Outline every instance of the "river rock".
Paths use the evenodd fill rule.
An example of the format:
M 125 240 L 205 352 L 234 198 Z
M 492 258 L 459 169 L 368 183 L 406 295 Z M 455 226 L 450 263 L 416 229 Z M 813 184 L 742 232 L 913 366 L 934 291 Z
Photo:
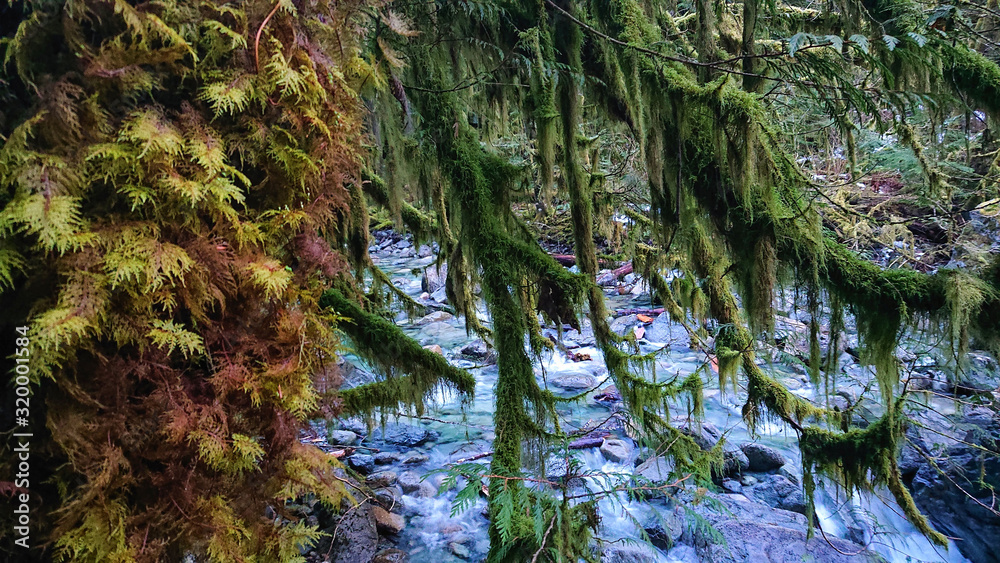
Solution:
M 749 470 L 756 472 L 767 472 L 774 471 L 782 467 L 786 462 L 783 456 L 777 451 L 772 448 L 759 444 L 753 443 L 742 445 L 742 450 L 747 457 L 749 462 Z
M 800 486 L 792 482 L 784 476 L 771 474 L 765 477 L 757 484 L 751 488 L 744 488 L 743 492 L 754 499 L 767 505 L 796 513 L 805 514 L 806 508 L 806 502 Z
M 430 459 L 428 455 L 415 453 L 406 457 L 402 462 L 405 465 L 416 465 L 421 464 L 426 462 Z
M 376 500 L 384 509 L 391 510 L 400 500 L 400 495 L 398 489 L 395 487 L 386 487 L 382 488 L 378 488 L 373 491 Z
M 616 544 L 607 544 L 603 549 L 601 556 L 601 563 L 656 563 L 658 557 L 654 549 L 647 545 L 641 544 L 628 544 L 624 545 Z
M 801 514 L 772 508 L 760 503 L 754 502 L 739 494 L 721 495 L 708 493 L 720 503 L 700 503 L 697 509 L 723 539 L 723 543 L 713 543 L 711 536 L 702 525 L 686 529 L 681 541 L 696 548 L 700 561 L 711 561 L 715 563 L 795 563 L 806 561 L 829 563 L 854 563 L 884 561 L 880 556 L 853 542 L 829 536 L 829 543 L 819 536 L 806 540 L 806 518 Z
M 340 376 L 342 380 L 340 387 L 342 389 L 348 389 L 375 382 L 378 378 L 371 372 L 358 367 L 351 363 L 346 361 L 339 365 Z
M 354 444 L 358 437 L 354 432 L 347 430 L 335 430 L 328 433 L 327 438 L 328 443 L 332 445 L 343 445 L 348 446 Z
M 399 461 L 402 457 L 401 453 L 395 452 L 380 452 L 374 455 L 374 463 L 377 465 L 386 465 L 395 463 Z
M 430 294 L 430 299 L 439 304 L 443 304 L 447 302 L 448 299 L 446 289 L 445 287 L 442 287 Z
M 427 430 L 418 426 L 402 423 L 386 424 L 384 428 L 376 428 L 370 436 L 370 440 L 376 442 L 383 442 L 412 448 L 433 440 L 437 439 L 438 434 L 433 431 Z
M 460 352 L 462 356 L 475 361 L 483 361 L 488 359 L 494 355 L 482 339 L 477 339 L 463 347 Z
M 632 444 L 625 440 L 614 438 L 609 439 L 605 439 L 600 447 L 600 451 L 606 459 L 613 462 L 622 463 L 628 460 L 631 456 L 633 449 Z
M 447 264 L 444 263 L 439 266 L 435 265 L 430 266 L 424 269 L 421 284 L 422 291 L 433 293 L 438 290 L 444 288 L 447 277 Z
M 558 375 L 549 379 L 549 384 L 566 390 L 582 390 L 591 388 L 595 386 L 597 382 L 595 376 L 584 373 L 566 373 L 568 374 Z
M 682 348 L 690 348 L 690 337 L 688 333 L 682 326 L 675 324 L 671 321 L 669 313 L 664 312 L 657 316 L 650 325 L 646 327 L 645 338 L 651 342 L 662 343 L 672 343 L 675 347 Z
M 431 344 L 423 346 L 424 349 L 436 354 L 443 356 L 444 352 L 441 346 L 437 344 Z
M 347 463 L 350 468 L 364 475 L 371 473 L 374 469 L 375 462 L 373 456 L 365 454 L 359 454 L 355 453 L 355 454 L 347 458 Z
M 986 454 L 967 444 L 955 443 L 946 449 L 946 456 L 937 456 L 937 469 L 924 460 L 912 478 L 910 485 L 917 507 L 926 515 L 937 530 L 947 535 L 962 538 L 956 545 L 963 555 L 971 561 L 989 563 L 1000 561 L 996 540 L 1000 535 L 1000 518 L 981 505 L 994 506 L 994 498 L 990 488 L 1000 489 L 1000 456 Z M 992 451 L 1000 450 L 1000 415 L 994 412 L 989 419 L 985 413 L 977 409 L 966 414 L 963 423 L 971 427 L 964 439 Z M 966 491 L 959 490 L 957 483 Z
M 749 459 L 742 449 L 727 447 L 723 453 L 723 475 L 727 477 L 739 476 L 749 470 L 750 464 Z
M 329 549 L 331 556 L 330 563 L 356 563 L 360 561 L 370 561 L 376 554 L 378 541 L 377 524 L 374 514 L 375 508 L 366 502 L 356 507 L 345 510 L 334 525 L 326 532 L 331 533 L 336 529 L 336 533 L 333 545 L 321 543 L 317 545 L 317 551 Z
M 421 477 L 416 471 L 405 471 L 398 475 L 398 482 L 404 493 L 409 493 L 419 489 L 421 482 Z
M 721 485 L 724 490 L 731 493 L 743 493 L 743 487 L 741 483 L 737 481 L 730 479 L 723 480 Z
M 420 483 L 419 487 L 414 491 L 409 494 L 414 497 L 423 498 L 432 498 L 438 495 L 438 490 L 430 483 L 425 481 Z
M 457 557 L 461 559 L 466 560 L 471 557 L 471 553 L 468 547 L 458 542 L 449 542 L 448 547 L 450 552 Z
M 384 549 L 376 554 L 374 559 L 372 559 L 371 563 L 408 563 L 409 557 L 406 552 L 398 549 Z
M 371 474 L 366 477 L 366 484 L 370 487 L 374 488 L 387 487 L 395 484 L 398 479 L 398 475 L 392 471 L 381 471 L 379 472 Z
M 625 334 L 635 325 L 639 322 L 637 314 L 630 314 L 628 315 L 624 315 L 613 320 L 610 324 L 610 329 L 614 332 L 621 336 Z
M 682 507 L 678 507 L 672 511 L 664 511 L 656 513 L 643 524 L 643 528 L 653 546 L 663 550 L 669 550 L 679 542 L 684 531 L 685 525 Z
M 583 480 L 575 474 L 570 478 L 568 467 L 564 458 L 552 458 L 546 465 L 546 469 L 545 476 L 546 480 L 564 483 L 571 488 L 579 486 L 583 484 Z
M 395 535 L 400 533 L 405 527 L 406 522 L 403 516 L 389 512 L 378 506 L 374 506 L 372 509 L 378 532 L 388 535 Z
M 417 326 L 423 326 L 431 324 L 431 323 L 448 321 L 454 318 L 453 314 L 443 311 L 434 311 L 417 320 L 414 324 Z
M 635 474 L 652 483 L 654 486 L 670 482 L 671 480 L 670 474 L 673 469 L 673 461 L 663 456 L 656 456 L 647 460 L 635 468 Z
M 712 423 L 704 422 L 692 426 L 685 423 L 680 426 L 680 431 L 686 435 L 690 436 L 702 450 L 707 451 L 711 450 L 721 438 L 721 433 Z

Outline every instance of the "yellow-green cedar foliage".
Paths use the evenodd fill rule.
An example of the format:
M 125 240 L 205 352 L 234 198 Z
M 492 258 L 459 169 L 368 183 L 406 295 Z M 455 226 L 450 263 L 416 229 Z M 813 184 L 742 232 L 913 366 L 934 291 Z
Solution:
M 358 2 L 220 2 L 193 0 L 136 4 L 122 0 L 68 0 L 4 4 L 0 83 L 0 303 L 5 335 L 17 324 L 29 324 L 32 365 L 38 386 L 34 406 L 37 447 L 32 453 L 35 526 L 32 544 L 56 561 L 115 562 L 178 560 L 185 551 L 207 554 L 210 561 L 297 561 L 300 545 L 317 537 L 317 531 L 303 523 L 282 526 L 263 517 L 269 504 L 284 518 L 283 500 L 310 492 L 337 509 L 344 494 L 333 457 L 299 444 L 297 432 L 306 417 L 335 407 L 323 394 L 334 380 L 335 317 L 317 304 L 321 288 L 348 268 L 338 248 L 346 238 L 348 188 L 359 176 L 360 107 L 352 83 L 364 65 L 354 41 Z

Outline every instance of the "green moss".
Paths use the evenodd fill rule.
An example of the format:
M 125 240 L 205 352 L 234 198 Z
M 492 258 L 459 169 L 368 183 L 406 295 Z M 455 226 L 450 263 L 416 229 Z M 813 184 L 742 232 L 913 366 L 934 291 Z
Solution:
M 948 539 L 930 527 L 925 516 L 920 513 L 902 482 L 897 462 L 899 443 L 903 430 L 903 418 L 898 407 L 893 409 L 866 429 L 857 429 L 841 433 L 833 432 L 814 427 L 806 427 L 800 432 L 799 443 L 802 454 L 808 504 L 807 518 L 812 523 L 814 482 L 812 475 L 815 470 L 829 475 L 844 486 L 848 493 L 859 491 L 871 492 L 878 486 L 886 486 L 892 493 L 907 519 L 936 544 L 946 547 Z
M 344 319 L 337 326 L 350 337 L 356 352 L 379 370 L 386 379 L 340 392 L 343 411 L 348 414 L 372 414 L 377 410 L 393 414 L 405 407 L 412 406 L 421 414 L 424 403 L 442 385 L 456 389 L 467 402 L 474 396 L 475 379 L 468 372 L 453 366 L 441 355 L 425 349 L 391 322 L 360 307 L 355 299 L 350 299 L 337 289 L 329 289 L 323 295 L 319 305 L 331 308 Z

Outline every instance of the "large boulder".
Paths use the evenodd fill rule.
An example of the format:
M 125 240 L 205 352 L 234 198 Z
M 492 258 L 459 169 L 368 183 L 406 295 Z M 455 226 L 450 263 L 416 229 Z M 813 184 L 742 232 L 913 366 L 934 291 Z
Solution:
M 377 526 L 372 505 L 366 501 L 356 507 L 346 506 L 340 516 L 335 518 L 329 525 L 322 526 L 323 531 L 332 534 L 336 530 L 331 547 L 328 538 L 321 539 L 316 548 L 317 553 L 324 553 L 329 550 L 331 563 L 353 563 L 371 561 L 377 552 L 378 548 L 378 539 Z
M 955 543 L 965 557 L 978 563 L 1000 562 L 1000 552 L 996 549 L 1000 531 L 1000 517 L 985 507 L 996 506 L 992 489 L 1000 489 L 1000 456 L 992 455 L 968 444 L 957 442 L 946 449 L 946 456 L 936 456 L 936 467 L 927 462 L 923 455 L 911 455 L 909 462 L 917 467 L 910 485 L 916 505 L 926 515 L 937 530 L 947 535 L 962 538 Z M 961 426 L 967 429 L 963 440 L 995 452 L 1000 448 L 1000 418 L 996 412 L 981 407 L 968 411 Z M 916 442 L 918 448 L 925 445 L 920 442 Z M 924 451 L 924 455 L 932 455 L 930 451 Z
M 710 494 L 717 502 L 699 504 L 698 510 L 713 527 L 718 536 L 701 526 L 688 528 L 680 539 L 683 543 L 694 546 L 698 552 L 700 560 L 716 563 L 799 563 L 806 561 L 829 563 L 844 563 L 885 562 L 880 556 L 851 541 L 830 537 L 825 539 L 819 536 L 807 539 L 806 520 L 803 515 L 770 507 L 750 500 L 741 494 L 723 495 Z
M 421 290 L 428 293 L 433 293 L 438 290 L 444 288 L 447 277 L 447 264 L 443 262 L 440 266 L 434 265 L 427 267 L 424 271 L 421 283 Z
M 749 470 L 755 472 L 766 472 L 775 471 L 782 467 L 786 462 L 784 458 L 777 450 L 760 444 L 750 443 L 741 447 L 749 462 Z
M 355 453 L 355 454 L 347 458 L 347 463 L 350 468 L 362 474 L 366 475 L 370 473 L 374 470 L 375 462 L 372 455 L 362 454 Z
M 418 426 L 402 423 L 391 423 L 374 429 L 369 437 L 369 441 L 380 442 L 385 442 L 391 444 L 408 447 L 413 447 L 418 446 L 430 441 L 437 439 L 438 435 L 436 432 L 422 428 Z
M 651 342 L 660 343 L 671 343 L 680 348 L 690 348 L 690 337 L 686 330 L 680 325 L 672 322 L 668 313 L 662 313 L 655 318 L 651 324 L 646 327 L 645 338 Z
M 766 505 L 796 513 L 805 514 L 806 510 L 806 502 L 800 486 L 794 483 L 782 475 L 768 475 L 752 487 L 744 487 L 742 492 L 748 496 Z
M 606 438 L 601 445 L 600 451 L 607 460 L 617 463 L 622 463 L 628 460 L 632 456 L 633 447 L 630 441 L 616 438 Z

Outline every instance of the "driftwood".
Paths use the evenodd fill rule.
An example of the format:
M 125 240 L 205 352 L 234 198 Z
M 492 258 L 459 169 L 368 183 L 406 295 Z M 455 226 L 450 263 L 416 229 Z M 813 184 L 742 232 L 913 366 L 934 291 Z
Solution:
M 550 254 L 551 257 L 565 267 L 573 267 L 576 263 L 576 259 L 575 255 L 563 254 Z M 623 276 L 632 271 L 631 262 L 627 265 L 629 269 L 620 275 Z M 598 260 L 599 265 L 604 266 L 608 265 L 608 261 L 604 260 Z
M 632 314 L 643 315 L 654 317 L 663 313 L 665 309 L 661 308 L 634 308 L 617 310 L 612 314 L 616 317 L 619 317 Z

